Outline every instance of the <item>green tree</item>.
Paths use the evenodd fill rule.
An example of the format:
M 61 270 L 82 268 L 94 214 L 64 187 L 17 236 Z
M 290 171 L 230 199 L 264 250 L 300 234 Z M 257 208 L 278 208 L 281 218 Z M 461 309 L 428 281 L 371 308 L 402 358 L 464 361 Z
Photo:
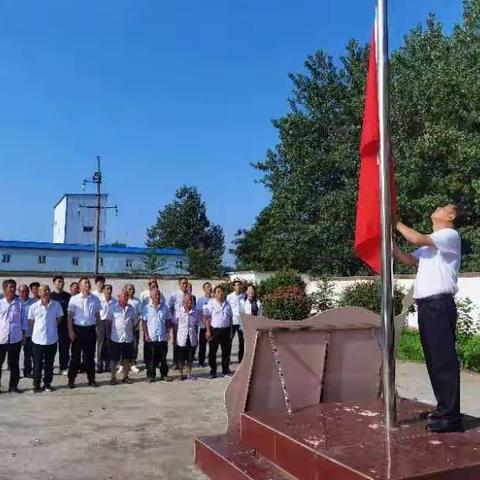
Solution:
M 289 100 L 290 112 L 273 122 L 279 136 L 279 145 L 267 152 L 265 160 L 255 163 L 254 167 L 263 173 L 262 183 L 273 193 L 271 203 L 262 211 L 251 229 L 238 232 L 233 249 L 239 268 L 273 269 L 290 268 L 318 275 L 350 275 L 370 272 L 353 254 L 356 198 L 359 162 L 358 150 L 361 130 L 368 49 L 352 39 L 338 63 L 321 50 L 305 61 L 306 73 L 290 74 L 293 87 Z M 480 237 L 477 232 L 480 221 L 480 105 L 480 75 L 477 67 L 480 57 L 480 0 L 465 1 L 464 22 L 455 27 L 451 35 L 446 35 L 433 15 L 428 18 L 425 25 L 414 28 L 405 37 L 403 45 L 391 55 L 391 133 L 396 165 L 400 215 L 406 222 L 423 231 L 430 230 L 430 213 L 438 204 L 460 201 L 466 205 L 470 213 L 469 224 L 461 230 L 464 241 L 463 270 L 476 270 L 480 269 Z
M 221 271 L 222 259 L 224 251 L 224 235 L 221 227 L 211 223 L 207 216 L 206 206 L 202 199 L 200 194 L 195 187 L 182 186 L 175 192 L 175 199 L 160 210 L 155 224 L 147 230 L 147 247 L 154 248 L 179 248 L 185 252 L 188 260 L 190 273 L 197 276 L 206 276 L 219 275 Z

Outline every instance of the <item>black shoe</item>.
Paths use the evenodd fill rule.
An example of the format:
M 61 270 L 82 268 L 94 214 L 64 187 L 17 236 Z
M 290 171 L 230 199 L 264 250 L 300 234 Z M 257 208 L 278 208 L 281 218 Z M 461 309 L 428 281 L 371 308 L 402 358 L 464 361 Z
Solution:
M 50 385 L 45 385 L 44 388 L 45 392 L 54 392 L 56 389 Z
M 153 377 L 149 377 L 148 379 L 147 377 L 147 382 L 150 383 L 154 383 L 156 380 L 157 379 Z
M 33 393 L 40 393 L 44 391 L 44 388 L 40 387 L 41 386 L 36 386 L 35 388 L 34 386 Z
M 26 372 L 24 372 L 23 377 L 26 378 L 33 378 L 33 377 L 32 373 Z
M 204 368 L 205 367 L 205 363 L 199 363 L 198 366 L 200 368 Z
M 97 375 L 98 374 L 102 374 L 103 373 L 103 369 L 102 367 L 98 367 L 96 370 Z
M 460 432 L 465 432 L 462 420 L 457 418 L 451 419 L 453 418 L 444 418 L 437 420 L 433 421 L 426 426 L 426 430 L 432 433 L 437 433 Z
M 227 377 L 229 377 L 233 376 L 233 372 L 230 370 L 225 371 L 227 372 L 223 372 L 223 375 Z
M 210 379 L 213 379 L 217 378 L 217 373 L 212 371 L 210 373 Z
M 88 386 L 93 387 L 95 388 L 99 386 L 94 379 L 93 381 L 89 381 L 88 384 Z
M 77 387 L 76 386 L 74 382 L 75 381 L 69 381 L 68 383 L 68 387 L 69 389 L 73 389 Z
M 430 411 L 424 411 L 419 414 L 418 418 L 421 420 L 428 420 L 433 421 L 441 419 L 445 417 L 441 414 L 435 409 L 436 410 Z
M 21 394 L 24 392 L 21 390 L 16 386 L 14 387 L 10 387 L 9 389 L 9 393 L 14 393 Z

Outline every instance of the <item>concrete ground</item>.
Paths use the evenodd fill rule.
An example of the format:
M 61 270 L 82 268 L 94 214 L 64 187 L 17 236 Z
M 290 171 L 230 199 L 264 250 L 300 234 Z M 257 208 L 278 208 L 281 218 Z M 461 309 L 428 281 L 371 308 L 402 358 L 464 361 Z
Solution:
M 196 436 L 219 433 L 225 430 L 226 419 L 223 403 L 223 397 L 229 378 L 208 379 L 208 369 L 198 369 L 199 379 L 194 381 L 146 384 L 143 372 L 133 376 L 135 383 L 131 385 L 108 386 L 108 374 L 98 376 L 102 387 L 94 389 L 81 385 L 75 390 L 66 389 L 66 377 L 55 376 L 54 383 L 60 388 L 55 392 L 32 395 L 31 380 L 21 379 L 20 387 L 27 390 L 21 395 L 4 393 L 0 394 L 0 480 L 148 480 L 189 480 L 206 478 L 193 465 L 193 441 Z M 400 395 L 432 402 L 432 396 L 424 365 L 401 363 L 397 369 Z M 463 378 L 463 406 L 465 412 L 480 416 L 480 375 L 464 373 Z M 7 387 L 8 373 L 3 371 L 2 390 Z M 85 376 L 79 375 L 79 384 L 85 383 Z

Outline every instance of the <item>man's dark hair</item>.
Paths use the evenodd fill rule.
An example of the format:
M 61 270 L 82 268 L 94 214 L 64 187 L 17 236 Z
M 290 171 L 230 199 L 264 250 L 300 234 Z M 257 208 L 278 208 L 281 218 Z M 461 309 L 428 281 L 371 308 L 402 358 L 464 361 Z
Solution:
M 212 286 L 211 285 L 211 283 L 207 281 L 208 282 L 205 282 L 202 286 L 202 288 L 204 288 L 208 285 Z
M 95 284 L 99 282 L 103 282 L 104 283 L 106 282 L 106 278 L 103 276 L 96 276 L 95 279 Z
M 233 281 L 232 285 L 235 286 L 236 284 L 240 284 L 240 285 L 242 284 L 241 280 L 237 279 Z
M 71 287 L 76 284 L 78 285 L 79 282 L 75 281 L 74 281 L 70 283 L 70 287 Z
M 16 289 L 16 281 L 12 279 L 6 279 L 5 281 L 4 279 L 2 286 L 3 290 L 5 290 L 9 285 L 13 285 Z
M 184 280 L 188 282 L 188 278 L 186 277 L 182 277 L 179 279 L 179 283 L 182 283 Z
M 64 280 L 64 277 L 61 275 L 55 275 L 53 279 L 53 282 L 56 282 L 58 280 Z
M 464 205 L 459 203 L 454 205 L 455 211 L 455 218 L 453 222 L 454 228 L 457 229 L 464 225 L 465 222 L 467 218 L 467 213 L 466 209 Z
M 110 288 L 113 292 L 113 288 L 111 284 L 105 284 L 103 288 L 103 289 Z
M 218 285 L 214 288 L 214 293 L 218 292 L 216 291 L 220 289 L 221 291 L 225 293 L 225 291 L 223 287 L 224 286 Z
M 88 281 L 90 281 L 90 278 L 86 276 L 82 276 L 79 280 L 78 283 L 80 284 L 83 280 Z
M 34 287 L 38 288 L 40 287 L 40 283 L 38 282 L 32 282 L 32 284 L 31 282 L 29 286 L 31 291 L 32 288 L 36 288 Z

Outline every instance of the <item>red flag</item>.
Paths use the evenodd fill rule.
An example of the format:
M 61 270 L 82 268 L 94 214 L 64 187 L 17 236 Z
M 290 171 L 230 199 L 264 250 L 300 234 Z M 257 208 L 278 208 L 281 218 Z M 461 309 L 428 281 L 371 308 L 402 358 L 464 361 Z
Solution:
M 381 236 L 380 203 L 379 164 L 378 160 L 380 144 L 380 138 L 378 108 L 378 95 L 376 49 L 374 36 L 371 42 L 370 55 L 365 98 L 363 124 L 360 151 L 360 166 L 355 238 L 355 253 L 378 274 L 381 270 Z M 392 161 L 390 157 L 391 165 L 391 186 L 392 212 L 396 209 L 395 175 Z

